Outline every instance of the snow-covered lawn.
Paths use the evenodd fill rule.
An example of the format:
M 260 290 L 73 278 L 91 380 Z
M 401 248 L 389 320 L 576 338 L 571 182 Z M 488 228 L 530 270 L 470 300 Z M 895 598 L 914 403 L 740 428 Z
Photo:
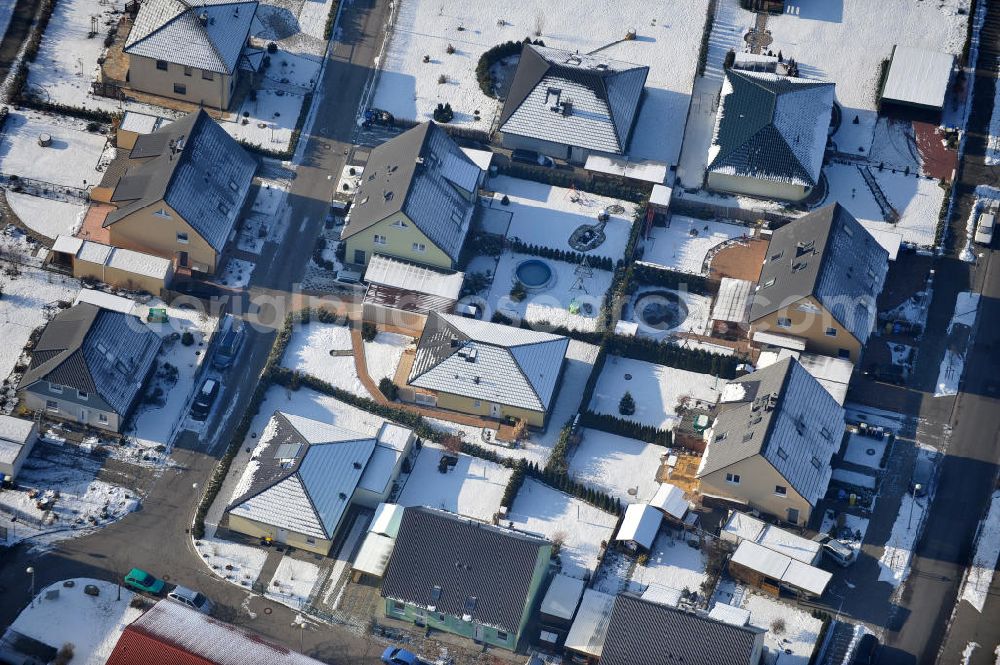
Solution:
M 893 525 L 892 531 L 879 561 L 880 568 L 879 581 L 887 581 L 894 587 L 898 587 L 908 576 L 914 548 L 922 528 L 927 506 L 929 502 L 928 497 L 916 498 L 906 491 L 902 496 L 899 512 Z
M 992 496 L 989 510 L 982 523 L 978 537 L 975 554 L 962 588 L 961 598 L 967 601 L 981 613 L 986 602 L 1000 552 L 1000 491 L 996 491 Z
M 457 455 L 458 459 L 456 465 L 443 474 L 437 469 L 442 455 L 449 454 L 440 448 L 425 444 L 416 460 L 397 501 L 402 506 L 426 506 L 445 510 L 484 521 L 490 521 L 499 509 L 501 500 L 512 471 L 492 462 L 462 454 Z
M 652 498 L 658 488 L 656 473 L 660 465 L 660 458 L 668 452 L 664 447 L 630 438 L 584 427 L 581 431 L 582 440 L 575 450 L 569 464 L 569 472 L 576 480 L 621 499 L 623 503 L 630 502 L 645 502 Z M 628 493 L 637 487 L 637 493 L 633 496 Z
M 626 316 L 638 324 L 638 330 L 640 335 L 661 339 L 666 338 L 678 333 L 690 332 L 697 334 L 706 334 L 709 324 L 711 312 L 712 298 L 707 296 L 685 290 L 668 289 L 654 286 L 644 286 L 637 289 L 629 304 L 630 316 Z M 663 294 L 669 292 L 682 299 L 687 312 L 687 316 L 673 328 L 667 329 L 652 326 L 645 323 L 642 318 L 642 312 L 635 305 L 646 296 L 652 294 Z M 643 304 L 643 310 L 651 303 L 647 302 Z
M 583 266 L 506 251 L 499 259 L 487 301 L 490 306 L 511 318 L 524 319 L 532 323 L 546 322 L 550 324 L 580 330 L 596 330 L 601 308 L 605 295 L 612 284 L 612 272 L 591 268 L 589 277 Z M 523 261 L 535 260 L 544 262 L 552 271 L 552 281 L 538 292 L 529 292 L 524 300 L 517 302 L 510 297 L 510 291 L 515 282 L 517 268 Z M 571 307 L 580 310 L 576 313 L 570 312 Z
M 586 503 L 531 479 L 526 479 L 516 497 L 507 518 L 517 529 L 543 535 L 550 540 L 563 540 L 560 552 L 563 573 L 573 577 L 583 578 L 596 569 L 602 542 L 609 542 L 618 518 Z
M 80 226 L 86 213 L 86 206 L 81 203 L 46 198 L 10 191 L 6 191 L 6 197 L 9 205 L 20 220 L 28 227 L 34 231 L 48 238 L 54 238 L 61 234 L 72 235 Z
M 347 326 L 313 321 L 304 325 L 298 325 L 293 328 L 292 336 L 282 361 L 284 367 L 314 376 L 335 386 L 363 397 L 370 396 L 358 378 L 355 362 L 351 349 L 351 332 Z
M 227 541 L 206 534 L 206 537 L 194 542 L 196 549 L 208 567 L 217 575 L 233 583 L 249 588 L 259 576 L 267 557 L 268 551 L 249 545 Z
M 499 102 L 482 94 L 474 72 L 481 53 L 498 44 L 530 38 L 543 40 L 546 46 L 588 53 L 597 49 L 607 58 L 651 67 L 646 82 L 646 94 L 633 134 L 630 155 L 676 163 L 708 8 L 708 0 L 667 0 L 654 5 L 636 0 L 611 3 L 596 0 L 560 4 L 556 12 L 549 0 L 500 0 L 490 3 L 445 4 L 424 0 L 412 0 L 400 4 L 372 104 L 401 118 L 421 121 L 430 119 L 437 104 L 449 102 L 456 113 L 452 124 L 487 129 L 500 108 Z M 629 28 L 638 31 L 636 40 L 622 41 Z M 449 43 L 455 48 L 452 54 L 446 53 Z M 442 74 L 448 82 L 437 83 Z M 477 109 L 482 120 L 474 120 Z
M 238 249 L 254 254 L 260 254 L 266 241 L 279 242 L 286 225 L 282 224 L 288 210 L 286 203 L 288 186 L 286 182 L 271 180 L 262 180 L 251 207 L 251 211 L 241 222 L 237 238 Z
M 242 259 L 230 258 L 226 263 L 219 278 L 221 284 L 234 288 L 243 288 L 249 285 L 255 264 Z
M 980 298 L 980 294 L 971 292 L 962 292 L 958 294 L 953 316 L 949 324 L 948 331 L 949 336 L 956 332 L 957 326 L 964 326 L 969 330 L 964 342 L 954 348 L 950 344 L 940 365 L 935 396 L 947 396 L 957 394 L 960 381 L 964 371 L 964 365 L 966 354 L 972 342 Z
M 126 588 L 120 588 L 115 583 L 89 578 L 73 578 L 69 587 L 60 581 L 41 589 L 34 603 L 24 608 L 11 625 L 11 629 L 58 649 L 67 643 L 72 645 L 72 664 L 77 665 L 104 665 L 125 627 L 140 616 L 144 610 L 130 607 L 134 594 Z M 97 586 L 100 595 L 94 596 L 83 593 L 87 585 Z M 51 593 L 53 598 L 46 597 Z
M 335 0 L 267 0 L 259 4 L 256 15 L 255 30 L 251 35 L 264 44 L 271 41 L 277 42 L 281 49 L 292 52 L 320 56 L 325 53 L 327 41 L 324 37 L 326 22 Z
M 796 607 L 760 593 L 749 592 L 741 606 L 751 613 L 750 624 L 768 631 L 765 637 L 765 646 L 771 654 L 775 654 L 775 660 L 765 660 L 773 665 L 807 665 L 817 645 L 822 622 L 805 611 Z
M 220 123 L 222 127 L 237 140 L 244 140 L 270 150 L 284 151 L 289 144 L 304 101 L 304 94 L 300 92 L 287 92 L 283 90 L 262 89 L 257 92 L 256 99 L 251 99 L 249 95 L 243 100 L 236 114 L 240 121 Z M 249 113 L 249 117 L 245 118 L 244 113 Z
M 413 338 L 400 334 L 380 331 L 372 342 L 364 342 L 364 350 L 368 374 L 376 384 L 383 378 L 393 378 L 405 348 L 414 342 Z
M 702 551 L 689 545 L 681 532 L 675 532 L 671 529 L 664 527 L 656 540 L 646 565 L 638 565 L 632 575 L 632 581 L 641 585 L 643 597 L 662 603 L 676 606 L 684 590 L 702 595 L 701 585 L 708 579 L 705 569 L 706 557 Z
M 270 599 L 295 609 L 301 609 L 308 599 L 320 576 L 320 568 L 314 564 L 283 556 L 267 588 L 265 596 Z
M 705 262 L 710 250 L 732 239 L 746 236 L 749 228 L 737 224 L 696 219 L 679 215 L 672 215 L 668 227 L 653 226 L 644 244 L 643 261 L 678 271 L 695 274 L 703 274 L 707 272 Z
M 509 238 L 517 238 L 527 244 L 567 251 L 577 251 L 568 243 L 572 233 L 582 225 L 597 225 L 599 213 L 609 211 L 609 218 L 604 228 L 606 239 L 601 245 L 585 254 L 589 256 L 609 257 L 615 262 L 623 257 L 632 225 L 634 204 L 624 201 L 588 193 L 505 176 L 490 178 L 487 187 L 496 192 L 488 207 L 494 215 L 511 214 L 510 223 L 505 235 Z M 507 206 L 500 203 L 505 194 L 509 200 Z
M 595 389 L 589 408 L 596 412 L 623 418 L 661 429 L 673 429 L 681 419 L 676 410 L 686 403 L 689 407 L 716 405 L 724 381 L 711 375 L 692 372 L 613 355 L 609 355 Z M 619 402 L 626 391 L 630 392 L 635 400 L 636 410 L 632 416 L 622 416 L 618 411 Z
M 875 438 L 864 436 L 859 433 L 851 433 L 848 438 L 844 461 L 873 469 L 878 471 L 889 440 L 887 436 L 880 440 Z
M 101 174 L 95 170 L 104 150 L 107 137 L 99 133 L 88 132 L 84 121 L 36 111 L 23 110 L 9 112 L 0 140 L 0 175 L 15 175 L 57 185 L 80 188 L 95 184 L 100 180 Z M 38 142 L 40 134 L 48 134 L 53 142 L 47 147 L 41 147 Z
M 274 87 L 285 90 L 289 86 L 308 91 L 312 90 L 318 82 L 318 77 L 321 64 L 321 59 L 315 56 L 293 54 L 279 49 L 276 53 L 271 55 L 271 64 L 264 72 L 265 85 L 282 84 Z

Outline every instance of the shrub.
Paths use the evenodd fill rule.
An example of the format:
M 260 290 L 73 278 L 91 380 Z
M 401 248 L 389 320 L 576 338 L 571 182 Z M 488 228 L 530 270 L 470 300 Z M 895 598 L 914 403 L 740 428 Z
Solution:
M 277 49 L 278 48 L 276 43 L 274 42 L 269 42 L 266 47 L 267 53 L 272 54 L 276 53 Z
M 735 62 L 736 55 L 735 51 L 731 49 L 727 53 L 724 59 L 724 64 L 723 62 L 724 69 L 730 69 Z
M 673 442 L 672 432 L 668 430 L 661 430 L 654 427 L 618 417 L 605 414 L 600 414 L 587 410 L 579 415 L 579 424 L 583 427 L 599 430 L 664 446 L 670 446 Z
M 503 494 L 500 505 L 510 509 L 515 498 L 524 480 L 526 471 L 526 463 L 524 459 L 520 459 L 509 479 Z
M 398 388 L 389 377 L 383 377 L 379 382 L 378 386 L 380 391 L 385 397 L 391 401 L 395 401 L 398 397 Z
M 52 662 L 55 665 L 67 665 L 74 658 L 74 644 L 67 642 L 61 646 Z
M 377 329 L 374 323 L 364 322 L 362 326 L 361 336 L 364 341 L 369 342 L 373 341 L 377 335 Z
M 190 346 L 194 344 L 194 338 L 193 334 L 189 331 L 185 331 L 181 337 L 181 341 L 182 345 L 186 346 Z
M 633 415 L 636 410 L 636 405 L 633 397 L 629 391 L 626 391 L 620 400 L 618 408 L 621 415 Z
M 433 113 L 434 120 L 440 123 L 449 123 L 454 117 L 454 113 L 449 103 L 443 104 L 439 103 Z M 447 78 L 442 82 L 439 76 L 439 83 L 446 82 Z
M 430 56 L 431 55 L 425 54 L 423 57 L 423 62 L 425 63 L 429 63 L 431 59 Z
M 439 75 L 438 80 L 437 79 L 438 84 L 445 84 L 449 81 L 447 75 L 443 73 Z
M 516 280 L 510 291 L 509 295 L 512 301 L 520 303 L 528 296 L 524 285 L 519 281 Z
M 446 48 L 446 53 L 449 54 L 454 54 L 456 50 L 453 44 L 449 43 Z

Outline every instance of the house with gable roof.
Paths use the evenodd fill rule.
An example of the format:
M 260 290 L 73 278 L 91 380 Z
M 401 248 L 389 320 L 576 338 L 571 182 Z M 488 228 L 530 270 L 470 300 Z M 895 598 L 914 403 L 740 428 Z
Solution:
M 425 122 L 375 148 L 366 165 L 341 237 L 345 244 L 345 261 L 359 266 L 366 265 L 377 254 L 448 270 L 455 269 L 471 223 L 478 192 L 486 173 L 470 159 L 446 132 L 433 122 Z
M 130 86 L 138 91 L 220 109 L 227 109 L 232 102 L 241 73 L 259 71 L 264 51 L 247 47 L 248 39 L 258 4 L 255 0 L 145 0 L 140 5 L 122 52 L 129 58 L 127 79 Z
M 437 312 L 430 312 L 414 356 L 405 387 L 400 390 L 400 397 L 421 404 L 497 419 L 518 419 L 533 427 L 544 427 L 558 390 L 569 340 L 564 336 L 529 330 Z
M 730 68 L 726 71 L 707 166 L 707 187 L 715 190 L 783 200 L 799 201 L 807 197 L 819 182 L 834 102 L 834 87 L 833 83 Z
M 787 358 L 779 362 L 731 381 L 724 387 L 718 413 L 712 425 L 704 434 L 707 445 L 697 472 L 701 494 L 727 498 L 796 525 L 806 525 L 817 502 L 825 496 L 832 473 L 831 460 L 840 447 L 844 430 L 844 410 L 821 384 L 794 359 Z
M 592 154 L 622 155 L 627 152 L 642 97 L 649 67 L 606 59 L 599 54 L 581 54 L 557 49 L 525 44 L 500 116 L 499 130 L 504 148 L 529 149 L 543 154 L 581 164 Z

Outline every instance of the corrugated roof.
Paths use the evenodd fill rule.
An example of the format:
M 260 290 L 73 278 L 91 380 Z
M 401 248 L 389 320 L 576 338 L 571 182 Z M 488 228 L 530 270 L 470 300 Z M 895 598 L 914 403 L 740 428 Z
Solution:
M 599 54 L 585 54 L 525 44 L 500 117 L 499 132 L 522 136 L 619 155 L 625 152 L 648 73 L 648 67 L 610 60 Z
M 708 171 L 810 186 L 818 184 L 831 119 L 834 96 L 834 83 L 786 77 L 768 73 L 731 69 L 726 71 L 713 138 L 708 157 Z
M 540 606 L 540 613 L 566 620 L 573 619 L 587 583 L 582 579 L 574 578 L 564 574 L 557 574 L 552 580 Z
M 711 316 L 713 320 L 739 323 L 747 320 L 750 294 L 754 284 L 747 280 L 743 280 L 727 277 L 723 277 L 714 303 Z
M 411 507 L 405 510 L 391 559 L 383 579 L 381 596 L 427 607 L 435 607 L 436 611 L 455 616 L 471 615 L 471 621 L 513 633 L 517 632 L 527 602 L 531 582 L 539 556 L 549 557 L 547 541 L 428 508 Z
M 370 260 L 365 273 L 364 281 L 374 284 L 397 288 L 416 293 L 432 295 L 453 302 L 458 300 L 464 278 L 464 272 L 445 271 L 375 253 Z
M 397 535 L 402 516 L 405 508 L 399 504 L 385 503 L 380 503 L 376 510 L 375 515 L 368 529 L 371 532 L 382 534 L 393 538 Z
M 893 51 L 891 62 L 882 93 L 882 100 L 939 109 L 943 107 L 954 62 L 954 56 L 948 53 L 933 51 L 907 46 L 895 45 Z
M 746 540 L 740 543 L 732 557 L 732 562 L 796 588 L 817 596 L 821 596 L 832 577 L 831 573 L 794 559 L 786 555 L 753 542 Z
M 232 74 L 238 65 L 240 56 L 246 44 L 258 3 L 254 0 L 199 0 L 195 3 L 184 0 L 145 0 L 141 5 L 123 50 L 126 54 L 142 56 L 219 73 Z
M 753 658 L 759 658 L 763 631 L 722 622 L 703 616 L 644 600 L 628 594 L 621 594 L 615 600 L 601 657 L 601 665 L 635 665 L 641 663 L 682 663 L 689 665 L 757 665 Z
M 393 538 L 378 533 L 368 532 L 352 564 L 352 570 L 358 571 L 378 577 L 383 576 L 393 550 L 395 542 Z
M 446 314 L 430 312 L 420 339 L 408 383 L 414 386 L 537 411 L 547 411 L 553 398 L 569 341 L 566 337 Z
M 0 440 L 22 445 L 28 441 L 34 428 L 34 423 L 33 421 L 6 415 L 0 415 Z
M 565 641 L 565 647 L 577 652 L 594 656 L 601 657 L 615 600 L 615 596 L 592 589 L 586 589 L 569 632 Z
M 647 549 L 651 548 L 659 529 L 663 516 L 660 511 L 647 504 L 629 504 L 626 509 L 625 514 L 618 532 L 615 537 L 615 541 L 632 541 Z

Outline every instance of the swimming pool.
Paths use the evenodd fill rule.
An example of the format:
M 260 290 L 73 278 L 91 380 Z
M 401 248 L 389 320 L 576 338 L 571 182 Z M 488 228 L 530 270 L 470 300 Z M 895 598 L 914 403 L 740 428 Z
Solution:
M 516 279 L 528 289 L 540 289 L 549 285 L 552 280 L 553 274 L 551 267 L 543 261 L 535 259 L 529 259 L 519 264 L 515 271 Z

